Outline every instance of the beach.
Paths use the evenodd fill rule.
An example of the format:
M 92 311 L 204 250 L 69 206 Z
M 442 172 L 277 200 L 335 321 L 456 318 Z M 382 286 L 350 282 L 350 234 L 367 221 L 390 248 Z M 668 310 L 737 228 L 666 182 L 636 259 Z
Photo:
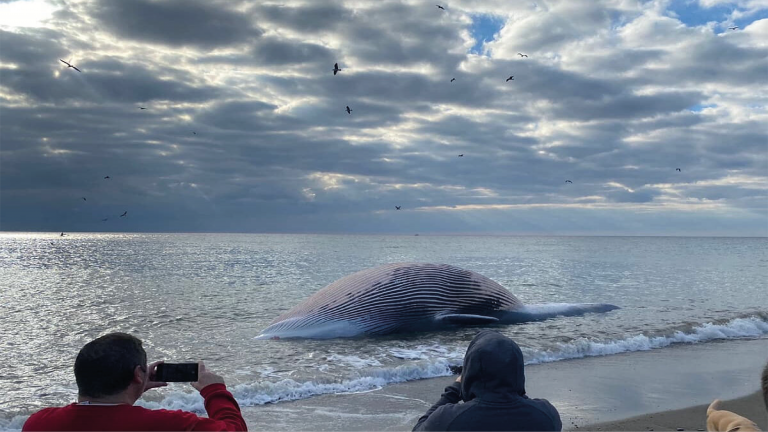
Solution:
M 768 358 L 768 339 L 758 339 L 679 346 L 665 349 L 572 360 L 526 367 L 526 389 L 530 397 L 546 398 L 559 409 L 564 430 L 674 430 L 681 428 L 688 430 L 706 429 L 706 406 L 716 398 L 726 401 L 723 406 L 751 419 L 764 429 L 768 426 L 762 396 L 757 394 L 760 374 Z M 390 385 L 370 392 L 348 394 L 330 394 L 297 401 L 244 408 L 243 412 L 251 430 L 410 430 L 418 419 L 439 397 L 444 387 L 454 381 L 452 376 Z
M 72 370 L 73 356 L 90 340 L 112 331 L 130 332 L 143 340 L 149 360 L 201 361 L 225 378 L 252 430 L 409 430 L 452 380 L 449 367 L 461 364 L 467 345 L 480 329 L 475 327 L 367 338 L 267 341 L 254 339 L 272 320 L 335 280 L 363 269 L 391 262 L 444 262 L 482 274 L 509 289 L 525 305 L 608 303 L 621 307 L 609 312 L 492 327 L 519 343 L 526 362 L 528 395 L 548 399 L 559 409 L 565 429 L 613 421 L 742 397 L 757 391 L 759 372 L 768 357 L 768 314 L 765 287 L 768 243 L 762 239 L 672 238 L 461 237 L 270 235 L 135 234 L 72 234 L 60 240 L 57 233 L 0 234 L 0 304 L 9 305 L 0 316 L 0 350 L 7 355 L 8 373 L 0 375 L 0 430 L 17 430 L 30 414 L 45 407 L 66 405 L 76 399 L 77 388 Z M 137 404 L 153 409 L 179 409 L 204 415 L 203 399 L 188 384 L 176 383 L 147 393 Z

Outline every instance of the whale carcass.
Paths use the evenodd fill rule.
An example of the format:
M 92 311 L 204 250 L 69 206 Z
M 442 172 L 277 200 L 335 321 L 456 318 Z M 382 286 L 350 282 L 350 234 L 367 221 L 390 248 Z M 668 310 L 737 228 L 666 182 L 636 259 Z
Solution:
M 557 316 L 572 316 L 592 312 L 604 312 L 619 308 L 613 305 L 597 303 L 525 305 L 508 290 L 494 281 L 478 273 L 445 264 L 413 263 L 395 263 L 364 270 L 335 281 L 292 309 L 276 318 L 257 338 L 262 339 L 311 338 L 315 339 L 381 335 L 394 333 L 437 330 L 466 325 L 509 324 L 547 319 Z

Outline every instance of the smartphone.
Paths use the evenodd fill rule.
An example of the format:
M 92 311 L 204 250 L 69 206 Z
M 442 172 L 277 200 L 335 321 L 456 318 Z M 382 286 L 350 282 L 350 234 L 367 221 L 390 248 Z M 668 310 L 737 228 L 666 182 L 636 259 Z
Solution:
M 162 382 L 194 382 L 198 381 L 198 363 L 162 363 L 156 366 L 156 370 L 155 381 Z
M 460 375 L 462 374 L 463 366 L 459 365 L 461 366 L 449 366 L 449 369 L 452 374 L 456 375 Z

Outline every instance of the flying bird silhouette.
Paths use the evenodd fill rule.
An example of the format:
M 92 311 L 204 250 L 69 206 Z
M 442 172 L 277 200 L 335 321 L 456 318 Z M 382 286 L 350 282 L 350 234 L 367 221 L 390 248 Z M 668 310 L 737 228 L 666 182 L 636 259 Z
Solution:
M 511 80 L 514 80 L 514 76 L 509 76 L 511 77 L 507 78 L 505 82 L 507 82 Z
M 445 9 L 444 7 L 440 5 L 436 5 L 437 7 L 438 8 L 442 10 L 446 10 Z
M 78 68 L 68 62 L 61 59 L 59 60 L 68 66 L 68 68 L 72 68 L 78 71 L 79 72 L 81 72 Z
M 110 179 L 110 176 L 105 176 L 104 179 Z
M 676 171 L 681 172 L 681 168 L 676 168 Z
M 574 183 L 570 180 L 566 180 L 565 183 Z
M 339 68 L 338 63 L 336 63 L 335 62 L 333 71 L 334 77 L 337 73 L 338 72 L 342 70 L 342 69 Z
M 527 59 L 528 55 L 518 52 L 517 54 L 522 58 L 522 57 L 526 57 Z
M 401 208 L 401 206 L 395 206 L 396 210 L 400 210 Z
M 143 107 L 139 107 L 140 110 L 144 110 L 147 108 Z
M 85 197 L 82 197 L 83 201 L 87 201 Z
M 108 218 L 105 218 L 100 221 L 104 222 L 108 221 Z
M 349 106 L 346 106 L 346 112 L 349 114 L 351 114 L 351 110 L 352 111 Z
M 457 79 L 455 78 L 453 78 L 449 81 L 452 82 L 453 82 Z
M 127 215 L 127 211 L 124 212 L 124 213 L 119 216 L 121 217 L 125 217 Z
M 465 155 L 463 154 L 459 154 L 458 157 L 462 157 Z
M 195 131 L 191 132 L 194 134 L 192 135 L 196 135 L 196 132 Z
M 732 26 L 734 27 L 729 27 L 729 30 L 734 30 L 739 29 L 739 26 Z

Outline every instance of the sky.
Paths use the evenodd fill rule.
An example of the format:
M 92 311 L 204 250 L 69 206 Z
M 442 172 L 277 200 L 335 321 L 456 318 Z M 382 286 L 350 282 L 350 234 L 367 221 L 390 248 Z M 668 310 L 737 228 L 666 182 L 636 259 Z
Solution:
M 768 236 L 768 0 L 565 0 L 561 1 L 451 0 L 438 9 L 434 1 L 298 1 L 134 0 L 130 1 L 0 0 L 0 231 L 222 232 L 567 235 Z M 343 70 L 333 76 L 335 62 Z

